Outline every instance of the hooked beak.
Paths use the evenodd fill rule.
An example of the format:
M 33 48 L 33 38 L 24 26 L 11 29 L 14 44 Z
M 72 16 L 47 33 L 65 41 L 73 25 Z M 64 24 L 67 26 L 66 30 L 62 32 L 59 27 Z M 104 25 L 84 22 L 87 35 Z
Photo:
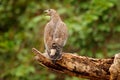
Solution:
M 49 12 L 48 11 L 48 10 L 45 10 L 44 12 L 47 16 Z
M 44 10 L 44 13 L 48 13 L 48 10 Z

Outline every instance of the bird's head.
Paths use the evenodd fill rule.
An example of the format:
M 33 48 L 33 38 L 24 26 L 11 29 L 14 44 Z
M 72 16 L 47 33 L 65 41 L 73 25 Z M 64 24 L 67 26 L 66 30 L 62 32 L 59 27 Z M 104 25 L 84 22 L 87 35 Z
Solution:
M 44 11 L 47 15 L 51 16 L 57 13 L 56 12 L 54 9 L 53 9 L 48 9 Z

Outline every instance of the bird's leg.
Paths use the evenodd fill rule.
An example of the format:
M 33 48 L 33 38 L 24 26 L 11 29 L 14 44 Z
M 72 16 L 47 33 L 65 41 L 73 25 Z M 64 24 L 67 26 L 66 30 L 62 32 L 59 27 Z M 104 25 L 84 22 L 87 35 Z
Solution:
M 53 64 L 57 63 L 56 62 L 56 60 L 52 60 Z

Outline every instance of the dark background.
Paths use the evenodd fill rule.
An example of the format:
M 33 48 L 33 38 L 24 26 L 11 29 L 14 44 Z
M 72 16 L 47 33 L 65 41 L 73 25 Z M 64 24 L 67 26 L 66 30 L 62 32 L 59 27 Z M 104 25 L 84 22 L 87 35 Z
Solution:
M 46 9 L 52 8 L 57 10 L 61 17 L 68 27 L 69 31 L 69 38 L 65 47 L 64 48 L 64 52 L 67 52 L 76 53 L 80 55 L 85 56 L 100 58 L 106 58 L 111 57 L 115 54 L 119 52 L 120 52 L 120 5 L 119 7 L 120 0 L 53 0 L 0 0 L 0 80 L 79 80 L 78 78 L 69 76 L 64 74 L 59 74 L 49 70 L 41 66 L 35 61 L 34 60 L 34 55 L 31 51 L 32 47 L 36 48 L 42 52 L 44 52 L 43 33 L 45 24 L 49 21 L 49 17 L 44 15 L 43 12 Z

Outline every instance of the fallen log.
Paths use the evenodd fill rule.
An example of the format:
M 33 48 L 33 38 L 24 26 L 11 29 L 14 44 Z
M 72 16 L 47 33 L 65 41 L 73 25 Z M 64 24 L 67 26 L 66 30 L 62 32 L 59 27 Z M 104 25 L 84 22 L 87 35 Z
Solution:
M 115 58 L 103 59 L 96 59 L 83 56 L 79 56 L 74 54 L 68 53 L 63 53 L 62 57 L 61 59 L 56 61 L 56 63 L 52 63 L 52 61 L 41 53 L 41 52 L 34 48 L 33 47 L 32 51 L 35 55 L 35 60 L 37 60 L 39 64 L 40 64 L 48 68 L 58 72 L 67 74 L 73 76 L 79 77 L 82 78 L 86 78 L 92 80 L 120 80 L 120 64 L 118 66 L 118 63 L 120 63 L 120 52 L 119 54 L 116 54 Z

